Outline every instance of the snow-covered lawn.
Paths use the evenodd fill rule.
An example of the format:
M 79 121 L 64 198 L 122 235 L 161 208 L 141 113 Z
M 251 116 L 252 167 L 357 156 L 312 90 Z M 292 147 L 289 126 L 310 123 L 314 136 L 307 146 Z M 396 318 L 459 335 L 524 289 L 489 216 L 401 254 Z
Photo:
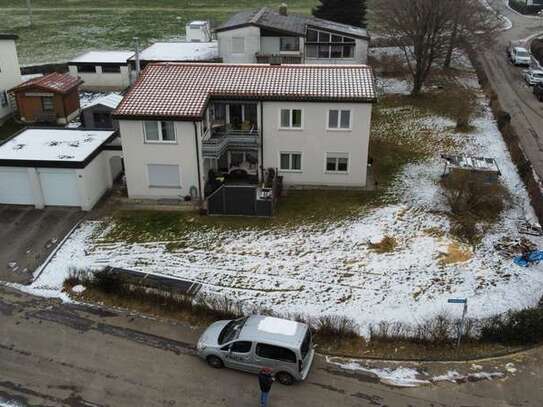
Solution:
M 446 303 L 450 297 L 468 297 L 470 317 L 484 317 L 511 309 L 534 305 L 543 294 L 543 264 L 524 268 L 516 267 L 510 258 L 501 256 L 493 246 L 501 240 L 521 238 L 516 221 L 523 220 L 536 221 L 526 192 L 506 149 L 481 89 L 474 89 L 477 93 L 477 112 L 471 133 L 455 133 L 453 121 L 446 117 L 405 106 L 380 106 L 373 137 L 387 137 L 388 132 L 407 145 L 414 144 L 424 147 L 427 158 L 406 165 L 388 190 L 389 203 L 361 213 L 353 219 L 309 225 L 262 228 L 231 229 L 223 227 L 190 228 L 180 237 L 177 245 L 160 240 L 139 243 L 111 242 L 105 239 L 111 226 L 109 220 L 83 223 L 66 242 L 31 287 L 41 294 L 58 295 L 70 267 L 100 268 L 108 265 L 191 280 L 201 283 L 205 292 L 230 296 L 249 306 L 269 308 L 278 313 L 341 314 L 353 318 L 366 333 L 369 324 L 381 321 L 401 321 L 414 324 L 445 310 L 458 317 L 462 309 Z M 511 201 L 496 224 L 487 231 L 479 246 L 472 248 L 455 241 L 449 233 L 449 219 L 441 211 L 448 210 L 438 182 L 444 167 L 439 155 L 445 151 L 495 158 L 502 172 L 501 180 L 511 194 Z M 370 248 L 368 242 L 379 242 L 385 236 L 392 236 L 398 244 L 392 252 L 380 254 Z M 452 245 L 465 253 L 460 263 L 448 263 L 442 258 Z M 463 74 L 471 86 L 478 86 L 470 70 Z M 543 247 L 543 238 L 529 237 L 537 247 Z

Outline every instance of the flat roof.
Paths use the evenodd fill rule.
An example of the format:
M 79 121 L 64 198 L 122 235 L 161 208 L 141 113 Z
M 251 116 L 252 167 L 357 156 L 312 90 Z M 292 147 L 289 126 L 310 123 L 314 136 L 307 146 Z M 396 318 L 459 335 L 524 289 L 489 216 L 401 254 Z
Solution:
M 53 166 L 73 168 L 83 168 L 84 166 L 74 164 L 85 163 L 104 144 L 116 137 L 116 131 L 110 130 L 95 130 L 60 128 L 27 128 L 16 134 L 0 145 L 0 166 Z
M 158 42 L 145 49 L 140 52 L 140 61 L 174 62 L 195 61 L 212 61 L 219 58 L 219 53 L 217 40 L 212 42 Z M 128 59 L 135 60 L 135 56 L 133 55 Z
M 210 98 L 236 98 L 242 100 L 292 101 L 308 102 L 313 101 L 364 103 L 372 103 L 376 101 L 376 93 L 372 68 L 366 65 L 311 65 L 307 64 L 285 65 L 247 64 L 157 63 L 148 65 L 114 113 L 115 118 L 140 120 L 150 118 L 192 121 L 201 120 Z
M 91 51 L 83 54 L 70 61 L 69 64 L 74 63 L 111 63 L 126 64 L 129 58 L 134 55 L 134 51 L 124 50 L 114 50 L 110 51 Z
M 442 157 L 447 163 L 451 168 L 463 169 L 467 170 L 480 171 L 500 172 L 499 168 L 494 158 L 480 157 L 467 156 L 455 155 L 442 155 Z

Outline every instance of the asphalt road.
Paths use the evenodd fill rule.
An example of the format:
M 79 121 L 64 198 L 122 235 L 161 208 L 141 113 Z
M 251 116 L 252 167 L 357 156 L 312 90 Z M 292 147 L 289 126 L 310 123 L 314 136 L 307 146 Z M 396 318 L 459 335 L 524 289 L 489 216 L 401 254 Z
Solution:
M 506 49 L 510 41 L 525 39 L 538 33 L 543 34 L 543 19 L 523 16 L 512 11 L 505 6 L 503 0 L 494 0 L 491 6 L 510 19 L 513 24 L 512 29 L 502 32 L 496 39 L 492 47 L 488 47 L 481 53 L 485 70 L 495 90 L 504 109 L 512 115 L 512 125 L 519 135 L 524 150 L 539 177 L 543 179 L 543 104 L 536 99 L 530 87 L 526 85 L 522 77 L 522 70 L 527 68 L 516 67 L 511 64 L 506 55 Z
M 74 407 L 123 406 L 222 406 L 242 407 L 257 405 L 258 389 L 256 376 L 225 369 L 219 370 L 212 369 L 194 355 L 194 344 L 200 332 L 182 324 L 157 320 L 119 312 L 74 305 L 62 305 L 55 301 L 31 296 L 0 286 L 0 401 L 13 401 L 22 406 L 70 406 Z M 534 365 L 523 375 L 498 381 L 461 384 L 442 384 L 410 389 L 391 388 L 376 383 L 364 376 L 355 377 L 333 370 L 321 358 L 317 359 L 306 383 L 290 386 L 274 385 L 271 396 L 271 406 L 379 406 L 383 407 L 480 406 L 539 406 L 543 396 L 540 377 L 542 363 L 538 354 L 528 358 Z

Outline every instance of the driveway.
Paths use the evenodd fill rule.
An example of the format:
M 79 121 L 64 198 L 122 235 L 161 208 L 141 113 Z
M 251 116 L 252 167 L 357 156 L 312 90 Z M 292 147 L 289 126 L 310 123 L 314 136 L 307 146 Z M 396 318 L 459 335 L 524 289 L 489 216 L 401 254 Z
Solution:
M 31 281 L 33 271 L 42 263 L 61 240 L 80 219 L 85 215 L 79 208 L 51 207 L 41 210 L 26 206 L 0 205 L 0 280 L 21 283 L 27 283 Z

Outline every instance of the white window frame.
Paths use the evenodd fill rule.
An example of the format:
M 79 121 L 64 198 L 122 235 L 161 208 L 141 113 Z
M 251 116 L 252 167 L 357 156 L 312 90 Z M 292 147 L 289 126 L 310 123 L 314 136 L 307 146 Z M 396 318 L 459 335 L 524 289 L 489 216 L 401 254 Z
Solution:
M 245 52 L 246 46 L 245 41 L 245 37 L 232 37 L 231 39 L 232 43 L 231 44 L 232 54 L 235 55 L 244 55 L 246 51 Z M 241 41 L 242 46 L 242 50 L 239 52 L 234 49 L 234 44 L 236 40 L 239 41 Z
M 164 140 L 163 136 L 162 127 L 161 123 L 164 121 L 148 120 L 146 120 L 142 122 L 143 131 L 144 135 L 144 143 L 147 144 L 177 144 L 177 136 L 175 127 L 175 123 L 174 121 L 172 126 L 173 130 L 174 140 Z M 157 124 L 158 128 L 158 133 L 159 139 L 157 140 L 148 140 L 147 137 L 146 127 L 145 124 L 147 122 L 153 122 Z
M 327 131 L 352 131 L 352 109 L 348 109 L 332 108 L 333 109 L 328 109 L 326 121 L 327 121 L 326 127 Z M 330 124 L 330 114 L 333 110 L 338 112 L 338 127 L 331 127 Z M 349 126 L 345 128 L 341 127 L 341 116 L 342 112 L 349 112 Z
M 326 152 L 324 155 L 324 171 L 326 174 L 341 175 L 348 175 L 350 172 L 350 163 L 351 165 L 350 153 L 342 152 Z M 345 171 L 333 170 L 328 170 L 327 165 L 329 155 L 333 156 L 336 155 L 340 155 L 345 156 L 346 154 L 347 162 L 347 170 Z M 336 160 L 336 168 L 338 168 L 338 159 L 341 158 L 345 158 L 343 157 L 339 157 L 338 156 L 334 157 Z
M 279 130 L 290 130 L 299 131 L 304 129 L 304 110 L 301 108 L 281 108 L 279 109 L 278 126 Z M 300 127 L 294 127 L 292 126 L 293 122 L 293 111 L 298 109 L 301 113 Z M 288 109 L 289 113 L 289 127 L 283 127 L 282 124 L 282 111 L 283 111 Z
M 302 173 L 303 171 L 303 153 L 300 151 L 279 151 L 278 156 L 278 166 L 279 172 L 286 173 Z M 291 169 L 292 167 L 292 154 L 296 154 L 300 156 L 300 169 Z M 283 155 L 284 154 L 288 154 L 289 156 L 289 169 L 282 169 L 281 166 L 281 155 Z
M 146 166 L 146 172 L 148 188 L 173 189 L 182 189 L 182 180 L 181 167 L 177 164 L 152 163 L 148 163 L 144 166 Z M 154 185 L 151 183 L 149 166 L 164 166 L 177 167 L 179 180 L 179 185 L 176 186 L 172 185 Z

